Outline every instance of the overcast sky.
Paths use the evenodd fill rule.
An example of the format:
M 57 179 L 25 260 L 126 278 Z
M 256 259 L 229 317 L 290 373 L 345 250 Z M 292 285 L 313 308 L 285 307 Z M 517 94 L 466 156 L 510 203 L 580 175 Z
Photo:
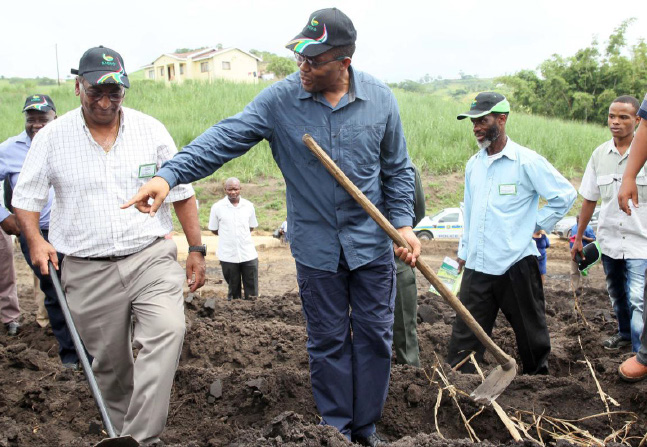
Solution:
M 185 47 L 191 48 L 221 44 L 246 50 L 259 49 L 290 57 L 283 45 L 303 29 L 311 11 L 336 5 L 352 19 L 358 32 L 357 49 L 353 65 L 386 81 L 417 80 L 426 74 L 456 79 L 460 72 L 486 77 L 513 73 L 521 69 L 533 69 L 554 53 L 569 56 L 579 49 L 589 45 L 596 35 L 602 43 L 622 21 L 630 17 L 638 18 L 627 34 L 630 43 L 635 43 L 639 37 L 647 37 L 647 8 L 643 2 L 624 2 L 567 0 L 553 1 L 503 0 L 499 1 L 367 0 L 338 1 L 252 0 L 137 0 L 110 2 L 97 2 L 62 0 L 34 0 L 30 1 L 3 1 L 0 31 L 0 75 L 7 77 L 56 77 L 55 43 L 58 47 L 60 76 L 65 79 L 86 49 L 101 44 L 122 53 L 127 71 L 134 71 L 151 62 L 161 54 Z

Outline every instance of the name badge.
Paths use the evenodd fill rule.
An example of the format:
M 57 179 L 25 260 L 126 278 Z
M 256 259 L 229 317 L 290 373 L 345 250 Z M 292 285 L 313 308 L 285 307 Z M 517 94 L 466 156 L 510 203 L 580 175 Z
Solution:
M 154 176 L 156 172 L 156 164 L 152 163 L 154 164 L 148 164 L 140 165 L 139 168 L 139 173 L 138 178 L 149 178 Z
M 500 184 L 499 187 L 499 194 L 502 195 L 516 195 L 517 191 L 516 184 Z

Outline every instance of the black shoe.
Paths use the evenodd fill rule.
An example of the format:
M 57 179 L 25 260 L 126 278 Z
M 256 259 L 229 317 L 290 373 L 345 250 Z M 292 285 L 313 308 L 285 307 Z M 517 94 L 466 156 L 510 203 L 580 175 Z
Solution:
M 7 335 L 9 336 L 13 336 L 17 335 L 18 332 L 21 325 L 16 321 L 12 321 L 10 322 L 5 324 L 7 331 Z
M 603 342 L 603 347 L 607 350 L 613 351 L 622 348 L 626 347 L 631 346 L 631 341 L 623 338 L 620 334 L 616 334 Z
M 367 437 L 356 436 L 352 436 L 352 442 L 362 446 L 375 447 L 380 447 L 389 445 L 389 443 L 381 438 L 375 431 L 374 433 Z

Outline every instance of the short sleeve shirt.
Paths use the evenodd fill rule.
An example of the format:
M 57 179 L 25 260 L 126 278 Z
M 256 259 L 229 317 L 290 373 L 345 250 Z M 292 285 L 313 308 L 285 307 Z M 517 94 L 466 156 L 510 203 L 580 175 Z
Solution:
M 194 193 L 191 185 L 179 185 L 172 189 L 165 202 L 153 218 L 132 207 L 123 210 L 119 207 L 127 202 L 177 151 L 172 138 L 162 123 L 138 111 L 122 107 L 121 122 L 117 139 L 110 151 L 106 152 L 96 143 L 86 126 L 81 107 L 69 112 L 48 124 L 35 136 L 19 177 L 12 201 L 14 207 L 39 213 L 47 202 L 50 185 L 54 187 L 55 197 L 51 215 L 49 241 L 60 253 L 80 257 L 99 257 L 128 255 L 141 251 L 156 239 L 169 233 L 173 228 L 169 203 L 191 197 Z
M 251 235 L 250 229 L 258 226 L 253 204 L 246 199 L 240 198 L 239 203 L 235 206 L 225 197 L 213 205 L 211 210 L 208 228 L 213 231 L 218 231 L 219 238 L 218 243 L 217 256 L 219 260 L 224 262 L 239 263 L 252 260 L 258 257 Z
M 621 156 L 612 139 L 595 149 L 587 165 L 579 191 L 584 199 L 595 202 L 601 199 L 601 206 L 598 223 L 597 236 L 603 254 L 615 259 L 644 259 L 647 252 L 647 207 L 642 206 L 632 211 L 631 217 L 624 213 L 618 206 L 617 198 L 623 175 L 626 167 L 630 148 Z M 636 179 L 640 203 L 647 203 L 647 174 L 643 165 Z

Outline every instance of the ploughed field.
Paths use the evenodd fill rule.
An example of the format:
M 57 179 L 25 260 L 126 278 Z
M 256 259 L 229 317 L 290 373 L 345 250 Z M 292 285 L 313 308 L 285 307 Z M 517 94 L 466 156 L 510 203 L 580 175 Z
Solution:
M 167 426 L 162 438 L 168 446 L 341 446 L 350 444 L 334 429 L 321 426 L 310 388 L 305 328 L 296 284 L 294 263 L 287 246 L 260 249 L 260 298 L 255 301 L 226 301 L 226 289 L 217 260 L 208 256 L 208 286 L 186 301 L 187 333 L 172 395 Z M 526 445 L 647 445 L 647 383 L 625 384 L 617 376 L 618 365 L 631 354 L 628 350 L 612 352 L 603 349 L 600 342 L 614 333 L 616 327 L 600 267 L 594 267 L 578 300 L 579 312 L 569 288 L 568 244 L 558 241 L 548 251 L 548 275 L 546 287 L 547 317 L 552 339 L 551 376 L 518 376 L 497 401 Z M 61 368 L 51 330 L 36 326 L 30 271 L 17 250 L 16 262 L 23 315 L 22 333 L 10 339 L 0 328 L 0 446 L 88 446 L 102 439 L 100 420 L 83 374 Z M 451 371 L 443 361 L 455 313 L 439 296 L 429 293 L 427 281 L 418 274 L 419 306 L 418 331 L 423 369 L 393 365 L 389 395 L 378 430 L 396 446 L 517 445 L 495 409 L 474 404 L 467 395 L 480 383 L 479 375 L 462 375 Z M 455 256 L 456 242 L 432 241 L 423 245 L 425 259 L 437 270 L 444 256 Z M 492 338 L 507 352 L 517 357 L 513 332 L 501 315 Z M 486 374 L 496 363 L 488 356 L 481 366 Z

